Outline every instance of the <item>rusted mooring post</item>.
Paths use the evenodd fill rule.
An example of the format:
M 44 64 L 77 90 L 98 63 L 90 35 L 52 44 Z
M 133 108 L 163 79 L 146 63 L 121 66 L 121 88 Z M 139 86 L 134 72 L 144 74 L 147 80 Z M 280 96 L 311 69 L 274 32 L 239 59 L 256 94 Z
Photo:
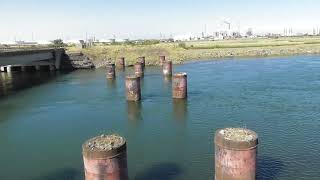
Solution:
M 145 68 L 145 57 L 143 56 L 138 58 L 138 62 L 140 62 L 141 63 L 143 68 Z
M 256 161 L 258 140 L 258 136 L 255 132 L 248 129 L 238 128 L 224 128 L 216 131 L 215 136 L 215 180 L 256 180 Z
M 187 98 L 187 74 L 182 72 L 183 73 L 177 73 L 173 75 L 172 84 L 172 94 L 173 98 L 179 99 L 183 99 Z
M 128 180 L 127 156 L 126 147 L 126 142 L 124 138 L 120 136 L 114 135 L 102 135 L 90 139 L 85 142 L 82 146 L 82 151 L 84 164 L 85 176 L 85 180 Z
M 163 74 L 166 76 L 172 76 L 172 62 L 170 61 L 168 61 L 164 63 L 163 66 Z
M 117 59 L 116 66 L 116 67 L 120 69 L 124 69 L 125 67 L 125 57 L 120 57 Z
M 109 79 L 114 79 L 115 77 L 115 64 L 113 63 L 109 63 L 111 64 L 107 64 L 106 69 L 107 70 L 106 74 L 106 78 Z
M 163 54 L 161 57 L 160 55 L 160 66 L 162 66 L 166 60 L 166 58 Z
M 140 77 L 134 76 L 126 76 L 125 87 L 126 85 L 126 95 L 127 101 L 140 101 L 141 99 L 141 92 L 140 81 Z
M 134 66 L 135 74 L 137 77 L 143 77 L 144 75 L 144 69 L 142 63 L 138 62 L 136 62 Z

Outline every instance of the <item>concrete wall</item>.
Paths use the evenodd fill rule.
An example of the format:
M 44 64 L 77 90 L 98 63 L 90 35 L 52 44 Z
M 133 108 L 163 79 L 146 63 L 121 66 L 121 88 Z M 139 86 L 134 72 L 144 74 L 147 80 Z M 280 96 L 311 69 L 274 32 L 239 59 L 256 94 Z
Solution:
M 0 66 L 14 65 L 17 64 L 27 64 L 32 63 L 36 61 L 48 60 L 53 59 L 53 54 L 50 52 L 46 52 L 48 53 L 39 53 L 33 54 L 21 55 L 13 56 L 1 57 L 0 55 Z
M 62 56 L 65 52 L 65 50 L 63 49 L 48 49 L 44 50 L 40 50 L 24 51 L 4 52 L 0 53 L 0 66 L 23 66 L 42 65 L 54 65 L 56 69 L 60 69 L 61 60 Z

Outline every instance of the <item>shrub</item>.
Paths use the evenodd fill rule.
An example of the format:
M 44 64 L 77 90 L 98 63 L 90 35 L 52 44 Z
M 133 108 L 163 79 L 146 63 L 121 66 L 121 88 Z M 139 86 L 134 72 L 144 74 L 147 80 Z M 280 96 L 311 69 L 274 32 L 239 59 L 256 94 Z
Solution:
M 186 49 L 187 49 L 186 44 L 187 43 L 181 42 L 177 45 L 181 48 Z
M 142 45 L 151 45 L 158 44 L 161 42 L 158 40 L 146 40 L 142 42 Z
M 64 44 L 64 43 L 62 39 L 57 39 L 52 41 L 53 43 L 53 45 L 52 46 L 56 48 L 61 47 L 65 47 L 68 45 Z

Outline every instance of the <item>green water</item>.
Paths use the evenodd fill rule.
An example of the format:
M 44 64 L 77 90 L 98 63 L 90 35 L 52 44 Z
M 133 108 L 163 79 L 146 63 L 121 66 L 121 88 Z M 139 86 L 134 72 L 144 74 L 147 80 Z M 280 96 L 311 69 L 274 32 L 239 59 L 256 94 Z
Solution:
M 147 67 L 145 76 L 142 82 L 142 102 L 138 104 L 127 103 L 125 99 L 124 84 L 124 75 L 133 72 L 130 68 L 123 72 L 117 72 L 116 82 L 107 82 L 104 69 L 89 71 L 78 71 L 66 74 L 54 74 L 38 73 L 30 75 L 15 73 L 11 75 L 1 73 L 0 96 L 0 180 L 83 179 L 83 171 L 81 145 L 87 138 L 104 133 L 118 133 L 126 137 L 128 144 L 128 160 L 130 179 L 139 180 L 205 180 L 214 178 L 213 135 L 216 129 L 227 127 L 246 127 L 258 132 L 260 142 L 258 150 L 258 179 L 282 179 L 286 180 L 299 179 L 320 179 L 320 120 L 320 56 L 298 56 L 290 57 L 234 60 L 206 61 L 175 66 L 174 71 L 184 71 L 188 73 L 189 97 L 187 101 L 174 102 L 171 98 L 171 81 L 163 78 L 158 67 Z

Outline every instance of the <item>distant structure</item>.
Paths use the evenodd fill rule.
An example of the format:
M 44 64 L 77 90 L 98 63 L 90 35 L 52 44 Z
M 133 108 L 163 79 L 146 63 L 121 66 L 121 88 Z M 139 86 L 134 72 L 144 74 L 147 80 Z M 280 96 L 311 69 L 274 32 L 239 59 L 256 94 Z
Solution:
M 289 37 L 290 36 L 294 36 L 293 29 L 291 28 L 284 28 L 283 36 Z
M 174 41 L 187 41 L 196 40 L 195 35 L 194 37 L 191 33 L 188 33 L 179 35 L 173 37 Z
M 51 41 L 36 41 L 32 42 L 20 41 L 2 41 L 4 42 L 0 42 L 1 48 L 3 50 L 5 49 L 7 51 L 11 49 L 24 48 L 41 48 L 46 47 L 50 45 L 53 45 L 53 42 Z
M 315 29 L 315 27 L 313 27 L 313 35 L 315 36 L 320 35 L 320 31 L 318 25 Z
M 232 33 L 231 30 L 231 23 L 225 20 L 225 21 L 222 22 L 227 25 L 226 36 L 230 37 Z
M 252 28 L 248 28 L 247 32 L 246 33 L 247 38 L 248 37 L 252 37 L 253 35 L 253 29 Z
M 80 44 L 78 44 L 78 48 L 79 46 L 82 50 L 82 48 L 86 48 L 86 44 L 84 40 L 79 40 Z

